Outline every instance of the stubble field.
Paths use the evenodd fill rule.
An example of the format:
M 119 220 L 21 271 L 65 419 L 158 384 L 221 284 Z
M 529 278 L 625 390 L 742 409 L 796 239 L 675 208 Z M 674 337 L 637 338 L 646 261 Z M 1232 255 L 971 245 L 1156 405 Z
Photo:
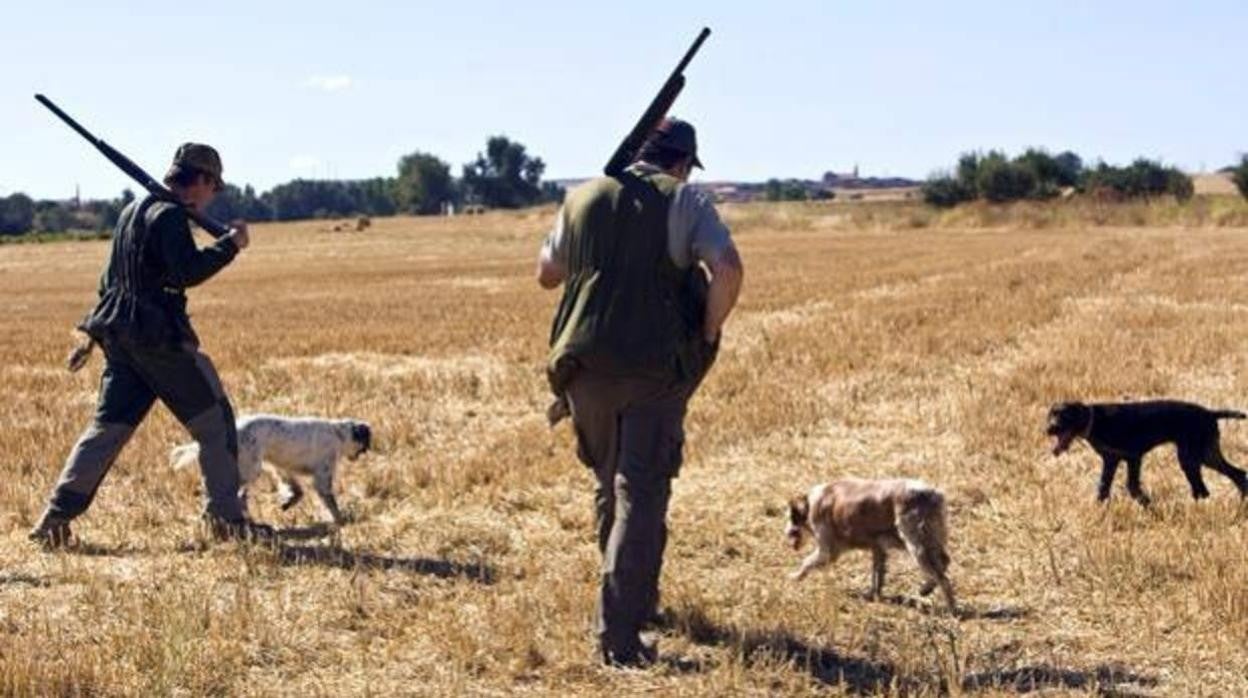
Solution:
M 77 522 L 78 548 L 44 555 L 24 539 L 65 456 L 91 412 L 101 361 L 72 376 L 61 368 L 73 324 L 90 304 L 107 242 L 0 246 L 0 636 L 0 695 L 748 695 L 818 692 L 840 694 L 1248 695 L 1248 510 L 1227 480 L 1208 472 L 1213 498 L 1193 504 L 1170 449 L 1147 458 L 1143 479 L 1156 504 L 1144 511 L 1116 489 L 1108 507 L 1095 504 L 1096 457 L 1084 445 L 1055 460 L 1042 433 L 1047 406 L 1056 400 L 1176 397 L 1228 408 L 1248 408 L 1248 229 L 1175 227 L 919 228 L 911 214 L 858 226 L 836 206 L 755 206 L 725 211 L 748 269 L 742 303 L 728 324 L 718 365 L 691 405 L 684 469 L 674 488 L 663 590 L 662 664 L 651 671 L 612 671 L 595 665 L 590 624 L 597 583 L 590 477 L 576 461 L 569 427 L 546 428 L 542 359 L 555 297 L 532 282 L 533 257 L 552 210 L 445 220 L 385 219 L 364 232 L 334 233 L 328 223 L 258 226 L 250 250 L 191 298 L 193 318 L 238 410 L 363 418 L 373 425 L 376 451 L 341 470 L 339 498 L 355 521 L 334 536 L 311 537 L 324 515 L 312 498 L 284 513 L 267 486 L 252 493 L 255 514 L 291 531 L 280 549 L 208 545 L 197 525 L 198 475 L 167 468 L 167 451 L 186 436 L 163 408 L 157 408 L 119 460 L 91 511 Z M 870 556 L 854 553 L 798 585 L 784 577 L 799 561 L 782 538 L 786 498 L 818 481 L 846 475 L 921 477 L 944 488 L 951 499 L 951 576 L 965 611 L 954 619 L 914 596 L 920 582 L 911 562 L 894 555 L 885 602 L 865 600 Z M 1248 463 L 1248 425 L 1226 421 L 1223 442 L 1230 460 Z

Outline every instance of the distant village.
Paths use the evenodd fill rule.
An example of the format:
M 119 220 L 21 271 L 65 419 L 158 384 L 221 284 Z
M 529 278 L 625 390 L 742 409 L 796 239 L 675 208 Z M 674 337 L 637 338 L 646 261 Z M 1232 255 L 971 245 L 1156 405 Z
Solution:
M 856 165 L 851 172 L 841 173 L 830 171 L 817 180 L 796 179 L 770 180 L 763 182 L 701 182 L 697 185 L 710 192 L 721 202 L 743 202 L 780 199 L 791 199 L 825 200 L 836 198 L 853 200 L 863 198 L 868 194 L 881 190 L 889 190 L 903 194 L 915 191 L 923 182 L 900 177 L 862 177 Z M 783 192 L 784 196 L 776 196 L 777 191 Z
M 900 177 L 885 177 L 861 176 L 856 165 L 851 172 L 827 172 L 818 180 L 789 178 L 785 179 L 774 178 L 763 182 L 703 181 L 695 182 L 695 186 L 711 193 L 718 202 L 742 202 L 780 200 L 827 200 L 831 199 L 850 200 L 888 198 L 903 199 L 917 197 L 921 181 Z M 569 189 L 585 182 L 585 177 L 554 180 L 559 186 Z

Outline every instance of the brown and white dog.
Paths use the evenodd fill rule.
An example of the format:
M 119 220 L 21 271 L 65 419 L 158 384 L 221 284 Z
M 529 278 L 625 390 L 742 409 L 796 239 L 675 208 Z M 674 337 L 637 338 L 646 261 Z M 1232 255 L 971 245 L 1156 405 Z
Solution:
M 910 479 L 873 479 L 845 478 L 812 487 L 806 494 L 795 496 L 791 501 L 786 535 L 795 550 L 800 550 L 806 534 L 812 534 L 817 546 L 790 577 L 799 581 L 812 570 L 832 562 L 845 550 L 870 549 L 873 555 L 871 598 L 879 598 L 884 584 L 887 550 L 904 549 L 910 553 L 927 579 L 919 591 L 924 597 L 940 586 L 951 612 L 957 612 L 954 591 L 945 573 L 950 561 L 947 551 L 947 517 L 944 494 L 922 481 Z

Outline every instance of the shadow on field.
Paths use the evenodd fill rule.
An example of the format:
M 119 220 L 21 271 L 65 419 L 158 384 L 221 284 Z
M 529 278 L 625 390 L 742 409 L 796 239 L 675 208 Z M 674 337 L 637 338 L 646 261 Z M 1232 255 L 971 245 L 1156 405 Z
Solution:
M 960 620 L 1012 620 L 1026 617 L 1031 614 L 1031 609 L 1019 606 L 996 605 L 987 607 L 979 607 L 964 603 L 959 603 L 956 616 Z M 883 595 L 877 599 L 871 598 L 869 594 L 863 592 L 855 595 L 865 601 L 883 603 L 914 609 L 926 615 L 939 617 L 948 615 L 946 608 L 943 604 L 937 605 L 914 598 L 901 595 Z
M 962 680 L 963 691 L 989 690 L 1022 693 L 1060 689 L 1088 691 L 1094 690 L 1096 695 L 1120 698 L 1147 696 L 1152 694 L 1138 690 L 1151 688 L 1160 684 L 1157 678 L 1137 674 L 1120 666 L 1102 665 L 1092 669 L 1071 669 L 1040 664 L 1008 669 L 999 669 L 969 674 Z
M 329 537 L 336 533 L 335 528 L 329 524 L 325 523 L 318 523 L 305 526 L 293 527 L 286 527 L 278 530 L 278 535 L 281 540 L 310 540 Z
M 935 676 L 903 675 L 890 663 L 844 655 L 832 648 L 814 646 L 787 631 L 779 630 L 764 631 L 746 630 L 716 624 L 699 609 L 671 610 L 666 625 L 698 644 L 734 648 L 747 664 L 769 656 L 789 661 L 821 683 L 842 688 L 849 693 L 859 695 L 886 693 L 900 695 L 927 694 L 936 689 L 942 694 L 950 692 L 946 680 Z M 1136 673 L 1117 664 L 1103 664 L 1091 669 L 1060 668 L 1044 664 L 986 670 L 965 675 L 960 683 L 963 692 L 992 691 L 1021 694 L 1059 689 L 1093 692 L 1097 695 L 1118 698 L 1140 698 L 1151 695 L 1147 690 L 1160 684 L 1157 678 Z M 675 670 L 696 671 L 706 668 L 697 662 L 686 662 L 690 665 L 673 664 Z
M 465 564 L 439 559 L 416 557 L 394 557 L 359 551 L 353 551 L 337 546 L 283 545 L 277 545 L 275 550 L 279 564 L 295 566 L 317 566 L 349 570 L 362 569 L 392 570 L 441 578 L 461 578 L 487 585 L 494 583 L 497 575 L 492 567 L 483 563 Z
M 11 586 L 46 587 L 50 586 L 50 582 L 44 578 L 20 572 L 0 572 L 0 587 Z
M 108 546 L 91 543 L 75 539 L 73 543 L 56 552 L 87 557 L 131 557 L 136 555 L 145 554 L 144 550 L 124 545 L 118 546 Z
M 715 624 L 699 608 L 672 611 L 671 626 L 697 644 L 722 646 L 735 648 L 747 664 L 768 655 L 790 661 L 809 672 L 815 679 L 827 685 L 843 687 L 852 693 L 861 695 L 892 691 L 907 693 L 910 681 L 899 677 L 893 665 L 844 655 L 831 648 L 811 646 L 787 631 L 743 631 L 734 627 L 726 627 Z

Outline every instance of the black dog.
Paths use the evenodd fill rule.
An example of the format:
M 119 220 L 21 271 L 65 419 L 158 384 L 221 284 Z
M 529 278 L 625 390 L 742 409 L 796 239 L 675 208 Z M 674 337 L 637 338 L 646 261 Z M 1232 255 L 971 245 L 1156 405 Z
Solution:
M 1207 466 L 1232 480 L 1242 495 L 1248 497 L 1248 473 L 1227 461 L 1220 449 L 1218 419 L 1245 419 L 1248 415 L 1237 411 L 1212 411 L 1195 404 L 1176 401 L 1150 401 L 1134 403 L 1102 404 L 1062 403 L 1050 408 L 1046 433 L 1056 438 L 1053 454 L 1059 455 L 1066 451 L 1076 438 L 1084 438 L 1102 458 L 1103 466 L 1098 491 L 1098 501 L 1107 500 L 1119 462 L 1126 460 L 1128 468 L 1127 490 L 1134 499 L 1146 505 L 1150 502 L 1140 485 L 1141 462 L 1145 453 L 1163 443 L 1174 443 L 1182 470 L 1190 486 L 1194 498 L 1201 499 L 1210 496 L 1201 474 L 1201 465 Z

